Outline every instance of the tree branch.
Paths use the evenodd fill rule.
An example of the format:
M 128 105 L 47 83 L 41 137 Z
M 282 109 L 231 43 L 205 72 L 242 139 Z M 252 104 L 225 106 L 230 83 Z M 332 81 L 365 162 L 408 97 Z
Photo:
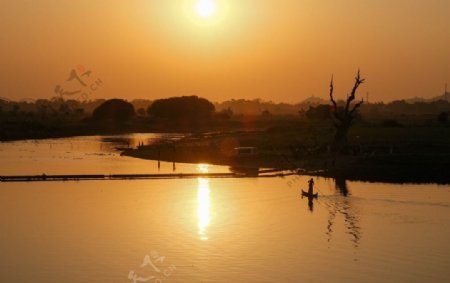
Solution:
M 334 88 L 334 76 L 332 75 L 330 83 L 330 99 L 333 104 L 333 113 L 334 117 L 340 121 L 344 120 L 343 119 L 340 115 L 339 116 L 337 104 L 333 96 Z
M 361 101 L 354 105 L 354 106 L 350 112 L 350 114 L 352 114 L 364 103 L 364 99 L 361 99 Z
M 345 111 L 345 113 L 348 113 L 351 102 L 355 99 L 356 94 L 357 90 L 362 83 L 364 83 L 365 79 L 362 79 L 360 75 L 360 71 L 359 68 L 357 74 L 355 78 L 355 83 L 351 92 L 351 93 L 347 99 Z M 361 104 L 363 103 L 359 103 L 357 104 Z
M 336 101 L 335 101 L 333 96 L 334 88 L 333 79 L 333 75 L 332 75 L 330 83 L 330 94 L 329 92 L 330 99 L 333 104 L 335 112 L 336 112 L 337 108 L 337 106 Z

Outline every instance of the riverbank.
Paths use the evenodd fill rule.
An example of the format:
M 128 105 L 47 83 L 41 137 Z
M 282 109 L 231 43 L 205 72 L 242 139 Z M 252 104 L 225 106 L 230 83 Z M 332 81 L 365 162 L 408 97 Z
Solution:
M 203 163 L 230 166 L 233 171 L 249 171 L 259 168 L 273 168 L 283 170 L 296 170 L 305 174 L 336 178 L 374 182 L 407 183 L 435 183 L 446 184 L 450 183 L 450 176 L 446 173 L 450 167 L 450 146 L 446 144 L 400 143 L 361 143 L 350 147 L 350 152 L 345 155 L 336 155 L 329 152 L 326 146 L 312 145 L 307 145 L 300 143 L 297 137 L 291 133 L 279 132 L 257 131 L 253 132 L 242 132 L 226 133 L 191 136 L 176 142 L 147 145 L 132 149 L 127 149 L 122 152 L 123 155 L 145 159 L 181 163 Z M 258 154 L 254 156 L 237 156 L 234 148 L 247 146 L 257 147 Z

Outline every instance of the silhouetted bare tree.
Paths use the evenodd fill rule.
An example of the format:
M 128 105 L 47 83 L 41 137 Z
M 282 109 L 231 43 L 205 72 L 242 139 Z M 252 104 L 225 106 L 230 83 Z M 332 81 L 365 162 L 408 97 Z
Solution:
M 353 121 L 356 116 L 356 112 L 359 107 L 364 103 L 363 99 L 359 102 L 352 104 L 356 97 L 356 93 L 359 87 L 365 80 L 361 78 L 359 69 L 355 78 L 355 82 L 351 92 L 348 96 L 344 108 L 339 108 L 333 96 L 334 88 L 334 82 L 332 77 L 330 85 L 330 99 L 333 105 L 333 113 L 334 123 L 336 130 L 335 136 L 333 142 L 333 151 L 340 151 L 346 147 L 348 142 L 347 135 Z

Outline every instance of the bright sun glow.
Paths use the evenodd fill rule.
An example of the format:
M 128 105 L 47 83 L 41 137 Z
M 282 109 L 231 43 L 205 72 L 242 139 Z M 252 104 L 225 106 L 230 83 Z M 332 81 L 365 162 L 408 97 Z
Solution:
M 198 222 L 198 232 L 200 239 L 204 241 L 208 240 L 207 232 L 207 228 L 210 222 L 210 197 L 209 195 L 210 191 L 209 184 L 209 180 L 204 178 L 198 178 L 198 206 L 197 210 Z M 199 172 L 204 173 L 209 173 L 209 165 L 205 164 L 199 164 L 197 168 Z
M 200 239 L 204 241 L 208 239 L 207 232 L 207 228 L 209 225 L 211 219 L 210 214 L 210 196 L 209 179 L 199 178 L 198 181 L 198 205 L 197 209 L 198 225 L 198 232 Z
M 216 14 L 217 6 L 214 0 L 198 0 L 197 4 L 196 5 L 196 11 L 199 16 L 203 18 L 208 18 L 214 16 L 215 12 Z

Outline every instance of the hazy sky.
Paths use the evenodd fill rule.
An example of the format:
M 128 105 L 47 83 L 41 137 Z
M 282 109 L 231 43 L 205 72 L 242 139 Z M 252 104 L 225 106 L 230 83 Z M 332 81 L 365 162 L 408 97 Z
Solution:
M 196 94 L 214 101 L 220 101 L 233 98 L 260 98 L 277 102 L 298 102 L 312 95 L 327 98 L 329 77 L 334 73 L 337 95 L 343 98 L 352 84 L 355 71 L 359 66 L 367 82 L 361 90 L 364 95 L 368 90 L 372 101 L 388 101 L 416 96 L 430 97 L 442 94 L 445 82 L 450 82 L 450 0 L 217 0 L 215 14 L 203 19 L 195 10 L 197 0 L 0 0 L 0 87 L 0 96 L 14 99 L 31 98 L 48 98 L 56 95 L 54 91 L 56 84 L 72 91 L 77 88 L 76 81 L 67 81 L 71 70 L 83 66 L 92 72 L 90 79 L 100 78 L 103 84 L 89 95 L 91 99 L 112 97 L 153 99 L 163 97 Z

